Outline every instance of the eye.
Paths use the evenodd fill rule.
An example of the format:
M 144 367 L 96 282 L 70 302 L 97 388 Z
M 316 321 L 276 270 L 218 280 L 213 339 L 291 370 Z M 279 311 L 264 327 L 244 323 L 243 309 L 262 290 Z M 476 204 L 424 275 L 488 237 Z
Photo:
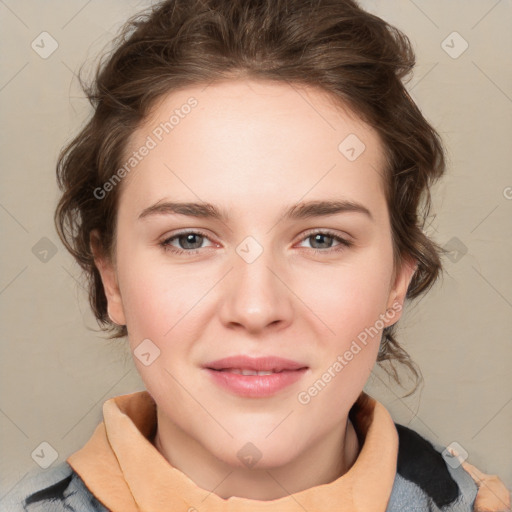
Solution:
M 165 250 L 177 254 L 183 254 L 194 255 L 200 252 L 202 245 L 205 240 L 210 240 L 206 234 L 200 231 L 184 231 L 166 239 L 158 244 Z M 353 242 L 345 239 L 335 233 L 328 230 L 319 230 L 307 233 L 305 237 L 302 238 L 302 242 L 311 239 L 313 246 L 311 249 L 315 254 L 323 254 L 340 251 L 353 245 Z M 177 247 L 172 243 L 176 241 L 182 247 Z M 333 241 L 338 242 L 338 245 L 332 246 Z M 313 247 L 318 244 L 321 247 Z
M 178 254 L 197 254 L 204 240 L 209 240 L 206 234 L 198 231 L 185 231 L 168 238 L 159 244 L 161 246 L 167 251 Z M 184 249 L 171 244 L 176 240 Z
M 328 230 L 316 230 L 316 231 L 307 233 L 301 241 L 312 240 L 313 247 L 311 248 L 316 254 L 340 251 L 352 246 L 354 243 L 342 237 L 337 234 Z M 332 247 L 332 241 L 337 241 L 339 245 Z M 320 247 L 315 247 L 316 244 Z

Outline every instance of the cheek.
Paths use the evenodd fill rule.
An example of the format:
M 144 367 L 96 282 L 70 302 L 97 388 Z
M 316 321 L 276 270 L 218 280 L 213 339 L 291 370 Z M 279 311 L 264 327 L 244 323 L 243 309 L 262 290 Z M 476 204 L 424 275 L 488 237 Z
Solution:
M 314 370 L 314 374 L 297 398 L 306 415 L 305 421 L 311 421 L 313 429 L 314 418 L 325 417 L 325 426 L 333 425 L 342 418 L 363 388 L 375 364 L 384 325 L 380 316 L 385 312 L 392 269 L 392 260 L 382 256 L 385 252 L 376 251 L 355 263 L 334 269 L 318 271 L 303 278 L 301 288 L 305 302 L 312 305 L 308 318 L 309 325 L 317 325 L 318 355 L 317 365 Z
M 367 328 L 375 325 L 380 315 L 384 313 L 388 299 L 392 268 L 391 248 L 381 247 L 381 249 L 373 249 L 357 255 L 355 253 L 342 264 L 327 266 L 318 265 L 313 272 L 304 268 L 296 277 L 298 286 L 294 289 L 298 295 L 318 318 L 317 323 L 321 320 L 325 330 L 325 339 L 337 339 L 342 344 L 352 339 Z M 381 322 L 377 322 L 377 327 L 382 328 Z
M 150 262 L 145 258 L 138 258 L 133 255 L 127 263 L 123 284 L 123 305 L 129 334 L 128 338 L 134 362 L 146 387 L 159 404 L 169 403 L 171 396 L 174 408 L 194 408 L 186 393 L 168 372 L 182 380 L 177 370 L 181 363 L 189 360 L 194 345 L 192 341 L 199 338 L 205 324 L 199 299 L 207 292 L 204 280 L 198 280 L 195 273 L 178 270 L 154 261 Z M 147 365 L 136 354 L 149 352 L 151 358 L 156 354 L 154 361 Z M 150 344 L 142 341 L 147 339 L 152 340 Z M 120 279 L 122 279 L 120 264 Z
M 164 252 L 160 254 L 157 249 L 149 251 L 132 251 L 126 259 L 119 258 L 119 275 L 122 286 L 121 290 L 123 306 L 131 341 L 133 345 L 145 338 L 153 339 L 157 345 L 167 344 L 176 332 L 182 332 L 184 327 L 195 321 L 194 313 L 199 300 L 210 288 L 204 280 L 198 279 L 197 272 L 185 265 L 177 266 L 166 265 Z

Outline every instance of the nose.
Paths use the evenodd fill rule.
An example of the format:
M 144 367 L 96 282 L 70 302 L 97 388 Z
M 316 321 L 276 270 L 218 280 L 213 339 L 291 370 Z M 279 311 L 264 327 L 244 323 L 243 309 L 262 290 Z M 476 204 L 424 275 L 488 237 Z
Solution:
M 283 329 L 292 322 L 293 313 L 292 292 L 286 282 L 286 273 L 272 256 L 272 250 L 264 250 L 254 261 L 246 260 L 236 252 L 233 253 L 233 268 L 225 280 L 223 286 L 221 303 L 219 313 L 221 320 L 226 327 L 233 329 L 242 329 L 254 335 L 260 334 L 267 329 Z

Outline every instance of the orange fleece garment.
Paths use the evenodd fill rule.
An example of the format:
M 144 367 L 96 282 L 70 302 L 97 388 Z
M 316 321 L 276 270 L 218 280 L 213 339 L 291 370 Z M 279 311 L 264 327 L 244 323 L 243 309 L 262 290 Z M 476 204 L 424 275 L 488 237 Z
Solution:
M 115 397 L 106 401 L 103 406 L 104 421 L 98 426 L 89 441 L 79 450 L 68 457 L 67 461 L 78 474 L 92 493 L 108 508 L 114 512 L 167 512 L 171 510 L 210 512 L 303 512 L 307 510 L 335 510 L 341 512 L 385 512 L 395 478 L 398 449 L 398 434 L 390 415 L 383 405 L 363 392 L 354 405 L 350 416 L 362 447 L 356 460 L 348 472 L 330 483 L 316 486 L 275 500 L 263 501 L 237 497 L 222 498 L 210 491 L 200 488 L 187 476 L 168 462 L 151 442 L 156 428 L 156 403 L 146 390 Z
M 350 416 L 359 439 L 360 453 L 349 471 L 331 483 L 319 485 L 269 502 L 237 497 L 225 499 L 196 485 L 189 477 L 169 463 L 152 444 L 157 425 L 156 404 L 147 390 L 110 398 L 103 405 L 104 421 L 98 425 L 89 441 L 79 450 L 68 457 L 67 461 L 82 479 L 89 490 L 112 512 L 167 512 L 172 509 L 187 512 L 303 512 L 307 510 L 335 510 L 339 512 L 385 512 L 395 479 L 398 450 L 398 434 L 391 416 L 382 404 L 363 392 L 351 409 Z M 510 494 L 502 481 L 495 475 L 487 475 L 465 461 L 463 465 L 479 487 L 473 511 L 510 511 Z

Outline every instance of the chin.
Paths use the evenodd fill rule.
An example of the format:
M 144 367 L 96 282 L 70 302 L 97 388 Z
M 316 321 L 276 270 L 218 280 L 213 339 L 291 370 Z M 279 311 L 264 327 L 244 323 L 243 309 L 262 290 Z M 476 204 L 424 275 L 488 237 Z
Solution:
M 257 438 L 246 438 L 242 441 L 236 439 L 228 444 L 222 452 L 215 455 L 230 466 L 242 469 L 252 469 L 257 470 L 270 469 L 283 466 L 291 462 L 295 454 L 296 446 L 288 446 L 283 443 L 283 439 L 277 438 L 270 442 L 265 437 L 266 434 L 261 436 L 261 441 Z

